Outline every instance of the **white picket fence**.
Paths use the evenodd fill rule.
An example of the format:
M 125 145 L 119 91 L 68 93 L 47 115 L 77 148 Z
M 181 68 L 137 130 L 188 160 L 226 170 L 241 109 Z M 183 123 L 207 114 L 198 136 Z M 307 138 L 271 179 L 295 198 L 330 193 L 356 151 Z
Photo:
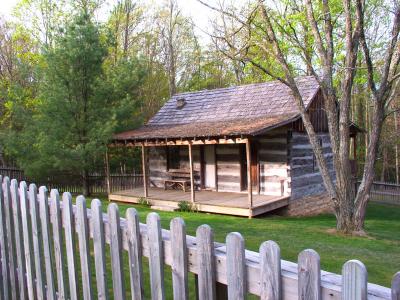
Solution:
M 102 213 L 101 202 L 96 199 L 91 202 L 91 209 L 87 209 L 85 198 L 79 195 L 75 206 L 70 193 L 64 193 L 61 200 L 57 189 L 49 193 L 45 187 L 40 187 L 38 192 L 34 183 L 27 187 L 25 183 L 0 177 L 0 211 L 1 299 L 92 299 L 96 297 L 100 299 L 125 299 L 128 290 L 134 299 L 144 299 L 144 257 L 148 258 L 151 299 L 165 299 L 168 295 L 164 285 L 165 265 L 170 266 L 172 271 L 173 299 L 245 299 L 248 293 L 270 300 L 279 299 L 308 299 L 312 300 L 329 299 L 359 300 L 370 299 L 400 299 L 400 272 L 394 276 L 391 289 L 368 283 L 366 267 L 359 261 L 351 260 L 343 265 L 342 275 L 321 271 L 319 254 L 312 250 L 304 250 L 299 254 L 298 264 L 281 260 L 279 247 L 275 242 L 268 241 L 261 244 L 259 253 L 245 250 L 244 241 L 240 233 L 231 233 L 226 236 L 226 244 L 213 242 L 213 229 L 206 225 L 198 227 L 195 237 L 186 235 L 185 224 L 181 217 L 171 220 L 169 231 L 161 229 L 160 218 L 156 213 L 148 214 L 146 224 L 140 224 L 135 208 L 128 208 L 125 219 L 120 217 L 118 207 L 114 202 L 109 205 L 106 214 Z M 111 274 L 107 272 L 106 244 L 110 246 Z M 192 273 L 196 279 L 196 289 L 189 290 L 188 280 Z M 107 288 L 107 280 L 112 280 L 112 293 Z M 123 251 L 127 251 L 129 261 L 123 261 Z M 129 274 L 125 274 L 123 266 L 128 264 Z M 82 281 L 82 292 L 77 286 L 78 281 Z

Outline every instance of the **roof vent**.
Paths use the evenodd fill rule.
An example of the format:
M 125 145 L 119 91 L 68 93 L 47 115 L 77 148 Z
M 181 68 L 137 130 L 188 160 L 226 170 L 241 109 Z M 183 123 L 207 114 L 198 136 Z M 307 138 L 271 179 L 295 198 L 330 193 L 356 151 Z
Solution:
M 185 106 L 186 102 L 185 98 L 178 98 L 176 101 L 176 108 L 179 109 L 183 108 Z

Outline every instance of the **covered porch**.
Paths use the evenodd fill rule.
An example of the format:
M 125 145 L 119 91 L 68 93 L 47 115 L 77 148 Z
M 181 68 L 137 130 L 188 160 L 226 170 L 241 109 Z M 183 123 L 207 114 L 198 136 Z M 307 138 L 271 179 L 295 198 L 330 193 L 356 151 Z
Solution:
M 141 147 L 143 186 L 131 189 L 109 193 L 110 200 L 134 203 L 139 203 L 139 199 L 145 198 L 153 208 L 168 209 L 177 209 L 179 202 L 186 201 L 198 211 L 250 217 L 262 214 L 287 205 L 290 197 L 281 192 L 277 195 L 268 195 L 260 194 L 259 183 L 259 177 L 254 181 L 254 171 L 259 172 L 259 168 L 252 159 L 252 144 L 249 137 L 234 137 L 230 138 L 207 138 L 150 140 L 140 141 L 134 140 L 121 142 L 117 140 L 110 146 Z M 150 172 L 149 150 L 151 147 L 167 150 L 171 147 L 186 148 L 187 162 L 188 168 L 171 169 L 169 159 L 156 162 L 154 164 L 163 166 L 162 177 L 157 184 L 152 180 Z M 194 147 L 202 147 L 212 145 L 215 153 L 212 163 L 214 165 L 213 172 L 214 187 L 208 190 L 204 185 L 205 164 L 200 162 L 200 170 L 194 170 Z M 237 153 L 225 155 L 230 159 L 235 159 L 234 165 L 220 162 L 217 158 L 216 147 L 237 146 L 242 145 L 244 164 L 239 159 L 239 147 L 234 148 Z M 221 170 L 228 172 L 237 172 L 236 177 L 237 185 L 240 191 L 225 191 L 220 189 L 219 179 L 226 177 L 231 179 L 232 175 L 220 175 Z M 168 183 L 181 183 L 182 189 L 176 186 L 171 189 L 167 188 Z M 171 171 L 180 173 L 178 181 L 171 177 Z
M 276 196 L 252 194 L 252 205 L 249 209 L 248 197 L 248 193 L 220 192 L 202 190 L 196 192 L 196 199 L 193 205 L 197 211 L 232 215 L 250 217 L 256 216 L 276 209 L 287 205 L 289 200 L 289 196 Z M 150 205 L 156 208 L 160 207 L 173 209 L 177 209 L 180 201 L 191 202 L 191 193 L 180 190 L 165 190 L 161 188 L 153 187 L 147 188 L 147 196 L 146 198 Z M 109 197 L 110 200 L 132 203 L 139 203 L 139 201 L 144 195 L 144 187 L 137 187 L 132 189 L 113 192 Z

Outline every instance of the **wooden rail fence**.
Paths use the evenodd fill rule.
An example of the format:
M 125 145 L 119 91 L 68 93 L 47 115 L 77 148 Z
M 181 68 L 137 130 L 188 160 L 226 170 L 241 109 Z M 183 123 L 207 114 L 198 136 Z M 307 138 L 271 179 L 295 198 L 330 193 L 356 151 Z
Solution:
M 384 182 L 374 182 L 371 188 L 370 195 L 371 200 L 374 201 L 382 203 L 392 204 L 396 204 L 400 205 L 400 186 L 399 184 Z
M 82 193 L 82 179 L 78 176 L 67 174 L 61 174 L 50 176 L 45 180 L 39 181 L 25 176 L 23 171 L 16 168 L 4 167 L 0 167 L 0 174 L 4 177 L 14 178 L 19 181 L 34 182 L 45 186 L 49 189 L 57 189 L 61 192 L 67 191 L 75 194 Z M 110 174 L 110 184 L 111 192 L 116 191 L 134 188 L 143 185 L 143 176 L 139 173 L 134 172 L 129 174 Z M 99 173 L 89 174 L 89 190 L 90 194 L 107 194 L 107 178 L 105 174 Z
M 95 198 L 88 208 L 84 197 L 78 196 L 74 206 L 71 194 L 66 191 L 61 197 L 56 189 L 49 192 L 45 186 L 38 189 L 32 183 L 28 188 L 25 182 L 19 182 L 0 177 L 0 222 L 1 288 L 0 299 L 92 299 L 96 297 L 100 299 L 125 299 L 128 293 L 135 299 L 144 299 L 144 290 L 151 290 L 151 299 L 164 299 L 168 296 L 164 284 L 165 266 L 171 266 L 172 273 L 173 299 L 222 299 L 238 300 L 245 299 L 248 292 L 262 299 L 307 299 L 311 300 L 330 299 L 356 300 L 375 299 L 400 299 L 400 272 L 394 276 L 391 289 L 367 283 L 367 270 L 360 261 L 350 260 L 344 264 L 341 275 L 321 271 L 319 254 L 312 250 L 304 250 L 299 255 L 297 264 L 280 259 L 280 248 L 273 240 L 262 243 L 258 252 L 247 251 L 242 236 L 236 232 L 227 235 L 225 244 L 213 242 L 213 229 L 206 225 L 198 227 L 195 237 L 186 235 L 185 222 L 179 217 L 171 221 L 169 230 L 161 229 L 159 214 L 149 213 L 145 224 L 139 223 L 138 212 L 133 208 L 128 208 L 125 219 L 120 217 L 118 207 L 115 203 L 108 204 L 107 213 L 102 212 L 101 202 Z M 197 289 L 189 291 L 188 282 L 190 274 L 196 275 Z M 145 288 L 144 267 L 148 260 L 150 286 Z M 107 260 L 106 245 L 110 247 L 111 272 L 106 271 Z M 107 290 L 107 281 L 112 279 L 112 291 Z M 125 274 L 123 266 L 128 266 L 129 274 Z M 126 250 L 129 261 L 123 261 Z M 82 290 L 77 287 L 77 282 L 82 282 Z

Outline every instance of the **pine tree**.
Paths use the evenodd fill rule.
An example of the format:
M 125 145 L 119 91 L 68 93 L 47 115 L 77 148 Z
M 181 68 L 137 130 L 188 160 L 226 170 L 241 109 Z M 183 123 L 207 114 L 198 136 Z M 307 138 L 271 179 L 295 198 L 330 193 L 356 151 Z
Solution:
M 115 119 L 112 105 L 112 101 L 104 90 L 105 77 L 102 66 L 107 54 L 107 46 L 98 26 L 92 20 L 91 16 L 84 11 L 75 17 L 56 40 L 54 48 L 49 50 L 45 55 L 46 64 L 42 87 L 40 111 L 36 124 L 38 135 L 36 148 L 40 152 L 38 165 L 81 175 L 82 181 L 82 188 L 85 195 L 89 194 L 88 174 L 105 151 L 105 146 L 115 126 Z

